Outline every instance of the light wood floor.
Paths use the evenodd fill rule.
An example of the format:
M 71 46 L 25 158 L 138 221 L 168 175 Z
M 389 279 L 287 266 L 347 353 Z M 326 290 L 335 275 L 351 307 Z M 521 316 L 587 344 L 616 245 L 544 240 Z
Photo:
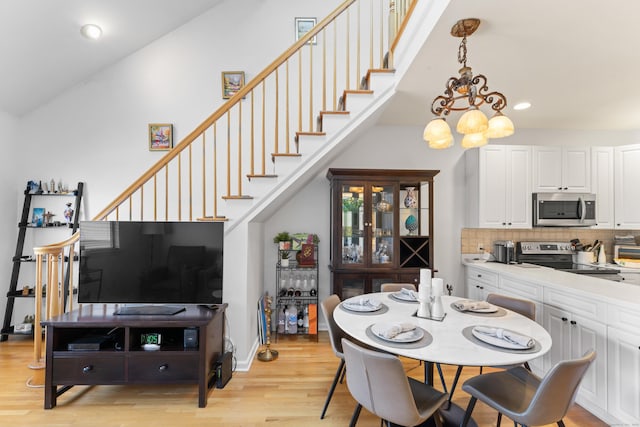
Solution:
M 286 337 L 271 347 L 279 351 L 279 358 L 272 362 L 255 361 L 250 372 L 237 372 L 225 388 L 210 391 L 207 408 L 197 408 L 197 386 L 77 386 L 58 398 L 58 406 L 51 410 L 43 410 L 43 388 L 28 388 L 25 381 L 34 374 L 28 367 L 32 354 L 32 340 L 21 337 L 10 337 L 8 341 L 0 343 L 0 426 L 49 426 L 53 427 L 76 426 L 110 427 L 171 426 L 265 426 L 270 425 L 308 427 L 347 426 L 355 404 L 344 384 L 339 384 L 324 420 L 319 418 L 326 395 L 338 364 L 338 359 L 333 355 L 326 333 L 321 333 L 318 343 L 302 338 L 295 339 Z M 575 404 L 565 419 L 566 427 L 607 426 Z M 479 403 L 472 414 L 480 427 L 495 425 L 496 412 Z M 378 419 L 363 409 L 357 426 L 380 426 Z M 420 378 L 423 372 L 416 361 L 407 360 L 405 364 L 411 375 Z M 468 396 L 458 390 L 454 402 L 466 407 Z M 464 378 L 479 373 L 476 368 L 463 369 Z M 511 420 L 503 420 L 503 426 L 512 426 Z M 455 371 L 447 369 L 447 374 L 451 377 Z

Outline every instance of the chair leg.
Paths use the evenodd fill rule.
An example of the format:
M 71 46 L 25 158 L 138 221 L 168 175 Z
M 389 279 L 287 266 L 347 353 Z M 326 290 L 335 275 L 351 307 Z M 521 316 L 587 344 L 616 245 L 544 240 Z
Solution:
M 524 368 L 528 370 L 529 372 L 533 372 L 532 371 L 528 362 L 525 361 L 524 364 Z
M 469 403 L 465 412 L 464 417 L 460 425 L 460 427 L 466 427 L 470 419 L 477 400 L 477 398 L 473 397 L 471 397 Z
M 502 413 L 498 412 L 497 422 L 496 427 L 501 427 Z
M 344 369 L 345 363 L 344 359 L 340 359 L 340 363 L 335 375 L 330 389 L 325 402 L 321 415 L 321 419 L 323 419 L 327 410 L 329 404 L 337 384 L 337 383 L 341 376 Z M 358 413 L 359 415 L 359 410 Z
M 558 427 L 565 427 L 565 425 L 562 420 L 559 420 L 557 423 Z
M 357 421 L 359 417 L 362 407 L 360 404 L 357 404 L 352 415 L 350 422 L 349 427 L 355 427 Z

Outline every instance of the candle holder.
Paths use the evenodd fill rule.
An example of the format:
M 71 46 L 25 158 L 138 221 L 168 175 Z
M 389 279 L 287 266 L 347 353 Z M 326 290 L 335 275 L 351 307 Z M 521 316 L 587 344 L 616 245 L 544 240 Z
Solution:
M 271 325 L 271 305 L 272 301 L 270 296 L 265 295 L 265 307 L 264 309 L 266 317 L 266 348 L 257 354 L 258 360 L 263 361 L 272 361 L 278 358 L 278 351 L 270 349 Z

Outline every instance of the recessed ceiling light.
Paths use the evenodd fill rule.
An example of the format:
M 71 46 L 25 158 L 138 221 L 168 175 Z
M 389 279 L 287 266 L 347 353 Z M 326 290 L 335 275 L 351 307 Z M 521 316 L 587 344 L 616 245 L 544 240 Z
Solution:
M 531 103 L 527 102 L 521 102 L 514 105 L 513 109 L 516 110 L 523 110 L 527 109 L 531 107 Z
M 80 31 L 83 36 L 90 39 L 95 39 L 93 40 L 100 38 L 102 34 L 102 30 L 98 25 L 92 24 L 87 24 L 83 26 L 82 26 Z

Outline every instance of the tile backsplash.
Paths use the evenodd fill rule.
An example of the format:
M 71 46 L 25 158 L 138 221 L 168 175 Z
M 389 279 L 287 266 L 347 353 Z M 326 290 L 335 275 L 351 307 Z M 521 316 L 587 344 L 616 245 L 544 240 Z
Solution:
M 475 254 L 479 253 L 478 247 L 481 245 L 485 252 L 493 252 L 493 242 L 497 240 L 512 240 L 514 243 L 520 241 L 551 241 L 568 242 L 573 239 L 578 239 L 583 243 L 593 243 L 596 239 L 604 242 L 606 256 L 608 262 L 611 262 L 613 255 L 613 248 L 615 236 L 622 236 L 633 235 L 636 239 L 636 243 L 640 243 L 640 230 L 618 230 L 541 227 L 542 228 L 524 229 L 501 229 L 467 228 L 462 229 L 461 236 L 461 254 Z

